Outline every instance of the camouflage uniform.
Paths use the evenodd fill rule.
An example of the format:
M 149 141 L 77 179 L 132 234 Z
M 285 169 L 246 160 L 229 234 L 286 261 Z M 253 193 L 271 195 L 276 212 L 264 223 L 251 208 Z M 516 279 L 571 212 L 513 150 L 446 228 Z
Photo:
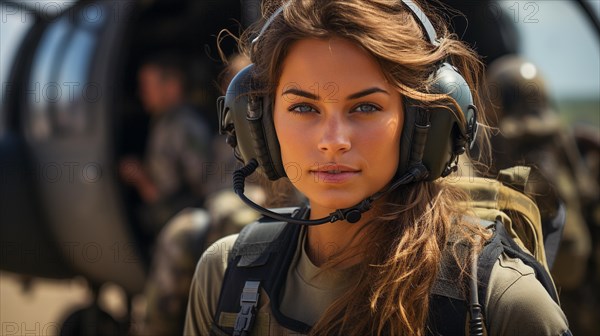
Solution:
M 153 250 L 150 273 L 145 291 L 146 305 L 146 315 L 138 332 L 142 335 L 168 335 L 181 334 L 190 281 L 198 258 L 204 250 L 211 221 L 208 212 L 199 208 L 203 204 L 207 189 L 203 180 L 203 170 L 210 157 L 211 135 L 205 123 L 193 109 L 183 106 L 179 106 L 162 114 L 152 121 L 151 131 L 146 151 L 145 165 L 151 179 L 156 186 L 159 193 L 159 199 L 156 203 L 144 205 L 139 212 L 146 233 L 152 237 L 157 237 Z
M 208 213 L 201 209 L 188 208 L 177 214 L 165 227 L 160 233 L 152 260 L 151 271 L 145 291 L 147 305 L 145 318 L 140 331 L 140 335 L 169 335 L 182 334 L 188 290 L 197 260 L 203 251 L 210 222 Z
M 491 114 L 492 124 L 498 127 L 500 134 L 492 137 L 492 154 L 495 168 L 501 169 L 518 164 L 530 165 L 539 169 L 531 176 L 530 185 L 543 217 L 550 217 L 556 209 L 553 192 L 553 188 L 566 206 L 566 223 L 552 272 L 561 296 L 564 310 L 572 324 L 571 329 L 574 334 L 582 333 L 587 334 L 593 330 L 600 330 L 600 325 L 593 326 L 599 321 L 597 299 L 592 299 L 599 294 L 584 294 L 583 289 L 590 285 L 590 278 L 588 266 L 592 250 L 592 242 L 590 236 L 590 226 L 594 225 L 586 220 L 585 209 L 590 201 L 598 198 L 598 183 L 584 164 L 573 137 L 562 124 L 551 106 L 544 81 L 535 65 L 515 56 L 505 56 L 491 64 L 488 71 L 488 79 L 492 105 L 488 109 L 496 112 L 495 116 Z M 588 297 L 588 305 L 582 302 L 581 297 Z
M 155 236 L 167 221 L 179 211 L 190 206 L 201 206 L 206 193 L 206 188 L 203 179 L 203 170 L 210 157 L 211 134 L 204 122 L 193 109 L 183 106 L 179 106 L 162 114 L 152 121 L 150 137 L 146 151 L 145 165 L 151 179 L 158 189 L 159 199 L 157 203 L 145 206 L 140 213 L 145 228 L 151 236 Z

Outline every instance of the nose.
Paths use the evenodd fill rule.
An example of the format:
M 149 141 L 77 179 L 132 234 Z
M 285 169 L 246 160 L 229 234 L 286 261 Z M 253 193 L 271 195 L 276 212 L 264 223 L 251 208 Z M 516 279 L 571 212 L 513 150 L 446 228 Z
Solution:
M 343 120 L 343 117 L 336 116 L 332 116 L 324 121 L 320 140 L 318 144 L 319 150 L 320 150 L 329 154 L 333 154 L 341 152 L 345 152 L 351 149 L 351 132 L 352 134 L 351 126 L 348 122 Z

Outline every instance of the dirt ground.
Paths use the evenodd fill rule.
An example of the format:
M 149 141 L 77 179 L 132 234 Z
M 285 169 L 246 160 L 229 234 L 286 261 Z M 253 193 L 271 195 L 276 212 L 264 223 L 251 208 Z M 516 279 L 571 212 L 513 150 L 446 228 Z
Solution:
M 77 309 L 82 308 L 90 304 L 92 300 L 92 295 L 84 279 L 78 278 L 67 280 L 40 279 L 36 278 L 32 280 L 29 286 L 25 286 L 19 275 L 7 272 L 0 272 L 0 335 L 4 336 L 19 335 L 59 335 L 61 323 L 65 320 L 68 315 Z M 113 316 L 118 318 L 125 315 L 124 293 L 117 286 L 108 284 L 102 288 L 100 298 L 100 306 Z M 134 314 L 136 310 L 136 304 L 134 300 Z

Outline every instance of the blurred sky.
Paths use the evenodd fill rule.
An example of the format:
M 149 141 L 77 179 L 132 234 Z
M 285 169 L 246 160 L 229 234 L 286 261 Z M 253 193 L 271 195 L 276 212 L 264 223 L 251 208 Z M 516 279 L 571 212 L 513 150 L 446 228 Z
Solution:
M 503 0 L 499 3 L 517 25 L 521 39 L 521 48 L 523 55 L 539 66 L 549 83 L 549 88 L 557 99 L 572 99 L 583 98 L 600 100 L 600 36 L 593 30 L 589 21 L 584 21 L 582 11 L 570 0 L 523 1 Z M 596 15 L 600 16 L 600 0 L 589 0 L 588 3 L 594 8 Z

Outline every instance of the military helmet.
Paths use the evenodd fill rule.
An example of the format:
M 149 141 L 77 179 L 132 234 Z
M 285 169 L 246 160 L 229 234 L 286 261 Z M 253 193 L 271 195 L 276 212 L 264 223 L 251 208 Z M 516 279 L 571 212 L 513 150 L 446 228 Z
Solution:
M 515 55 L 507 55 L 493 62 L 488 69 L 487 75 L 491 106 L 486 110 L 496 112 L 490 116 L 490 123 L 500 129 L 504 137 L 513 138 L 534 137 L 538 141 L 552 135 L 561 127 L 561 123 L 551 104 L 551 99 L 544 79 L 538 67 L 533 63 Z
M 496 60 L 489 66 L 487 74 L 488 83 L 488 87 L 493 108 L 496 112 L 499 120 L 506 116 L 533 115 L 541 115 L 547 113 L 550 109 L 549 96 L 545 82 L 538 67 L 533 63 L 515 55 L 507 55 Z

